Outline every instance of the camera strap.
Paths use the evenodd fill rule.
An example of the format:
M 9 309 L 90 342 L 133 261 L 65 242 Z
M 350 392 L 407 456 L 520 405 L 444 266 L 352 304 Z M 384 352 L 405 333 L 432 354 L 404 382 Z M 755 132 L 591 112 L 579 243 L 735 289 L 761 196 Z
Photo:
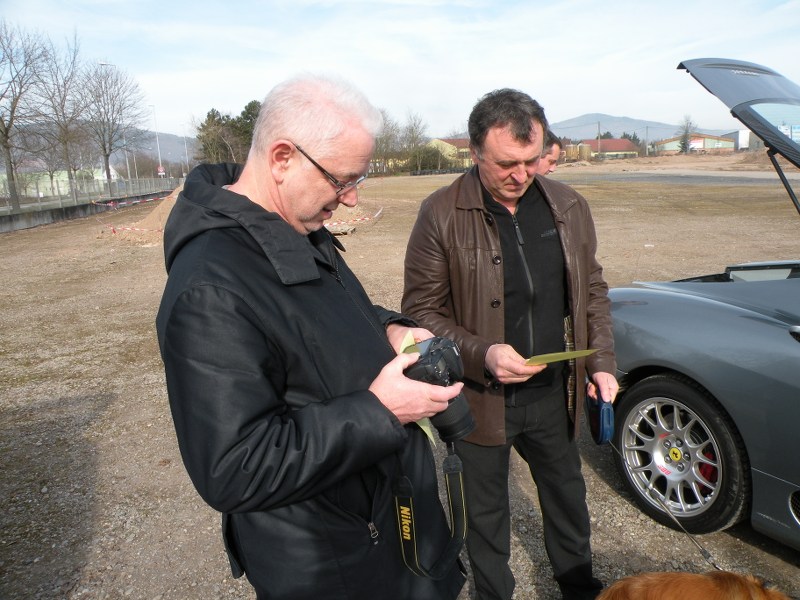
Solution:
M 442 467 L 446 488 L 450 518 L 450 539 L 438 559 L 429 567 L 423 566 L 418 553 L 418 539 L 414 509 L 413 486 L 407 475 L 402 474 L 395 479 L 393 488 L 399 536 L 404 563 L 416 575 L 433 579 L 441 579 L 448 573 L 457 559 L 466 538 L 466 505 L 464 500 L 463 469 L 461 460 L 454 452 L 454 444 L 447 442 L 447 454 Z

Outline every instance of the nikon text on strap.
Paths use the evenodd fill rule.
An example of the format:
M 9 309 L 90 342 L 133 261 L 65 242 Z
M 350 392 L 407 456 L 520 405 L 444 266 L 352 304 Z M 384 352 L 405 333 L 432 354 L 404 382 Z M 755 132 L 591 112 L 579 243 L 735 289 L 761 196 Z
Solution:
M 410 480 L 404 475 L 398 476 L 394 484 L 395 507 L 402 555 L 406 566 L 417 575 L 434 579 L 441 579 L 449 572 L 459 555 L 466 537 L 466 506 L 464 500 L 462 465 L 460 458 L 455 454 L 452 442 L 447 444 L 448 455 L 443 462 L 443 471 L 446 487 L 450 516 L 450 540 L 437 560 L 429 568 L 422 565 L 418 551 L 419 540 L 414 513 L 413 488 Z

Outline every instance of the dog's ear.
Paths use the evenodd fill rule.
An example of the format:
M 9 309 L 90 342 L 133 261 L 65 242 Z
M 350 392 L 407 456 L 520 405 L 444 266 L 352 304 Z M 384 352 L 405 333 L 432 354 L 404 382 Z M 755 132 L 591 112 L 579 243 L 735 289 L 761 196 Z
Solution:
M 765 600 L 791 600 L 791 598 L 780 591 L 774 587 L 770 584 L 764 584 L 763 591 Z
M 765 600 L 791 600 L 791 598 L 781 592 L 770 582 L 760 577 L 753 575 L 747 575 L 746 577 L 759 587 L 762 595 L 761 597 Z

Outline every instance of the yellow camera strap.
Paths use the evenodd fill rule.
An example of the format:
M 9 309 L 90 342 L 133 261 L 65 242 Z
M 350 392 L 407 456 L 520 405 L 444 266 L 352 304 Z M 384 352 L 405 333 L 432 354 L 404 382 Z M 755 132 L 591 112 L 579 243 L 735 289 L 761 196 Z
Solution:
M 448 502 L 451 538 L 433 566 L 425 567 L 421 562 L 418 550 L 418 539 L 413 498 L 413 485 L 406 475 L 401 475 L 396 478 L 393 488 L 399 537 L 404 562 L 409 569 L 417 575 L 433 579 L 440 579 L 447 575 L 458 558 L 466 537 L 467 530 L 466 507 L 464 499 L 463 470 L 461 460 L 454 452 L 453 443 L 447 443 L 448 455 L 443 462 L 443 470 Z

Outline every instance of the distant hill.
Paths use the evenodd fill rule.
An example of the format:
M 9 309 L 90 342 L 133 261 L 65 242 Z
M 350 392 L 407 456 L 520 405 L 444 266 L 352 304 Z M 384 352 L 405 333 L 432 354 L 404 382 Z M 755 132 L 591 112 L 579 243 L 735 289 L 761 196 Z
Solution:
M 599 113 L 589 113 L 570 119 L 550 124 L 555 133 L 560 137 L 576 140 L 593 139 L 598 135 L 598 122 L 601 135 L 609 131 L 615 138 L 620 138 L 623 133 L 636 134 L 643 141 L 647 140 L 651 142 L 676 137 L 681 125 L 673 125 L 660 122 L 616 116 Z M 198 141 L 193 137 L 186 137 L 165 133 L 158 133 L 158 141 L 161 151 L 162 162 L 184 163 L 187 153 L 190 163 L 196 164 L 195 155 Z M 144 130 L 139 138 L 136 153 L 143 153 L 157 160 L 158 151 L 155 132 Z M 697 132 L 717 136 L 730 133 L 730 130 L 706 129 L 698 128 Z M 119 160 L 124 160 L 124 154 L 117 153 Z M 461 137 L 468 138 L 468 133 L 464 132 Z
M 176 169 L 167 170 L 179 174 L 185 170 L 188 156 L 188 164 L 194 166 L 198 162 L 195 157 L 197 145 L 196 138 L 180 136 L 159 132 L 157 142 L 155 132 L 142 129 L 134 139 L 128 139 L 130 153 L 128 163 L 132 173 L 135 163 L 132 157 L 139 157 L 141 166 L 141 157 L 145 156 L 152 160 L 150 164 L 153 170 L 158 161 L 159 148 L 162 162 L 166 169 L 169 165 L 174 165 Z M 112 156 L 112 164 L 126 168 L 125 150 L 121 149 L 114 152 Z M 142 169 L 142 177 L 153 176 L 144 174 L 148 169 Z
M 560 137 L 576 140 L 597 138 L 599 128 L 600 135 L 610 131 L 614 138 L 619 138 L 624 133 L 635 134 L 643 141 L 654 141 L 671 138 L 677 136 L 680 129 L 678 124 L 672 125 L 664 123 L 597 113 L 589 113 L 570 119 L 550 124 L 551 128 Z M 696 132 L 712 135 L 721 135 L 729 132 L 729 130 L 715 130 L 698 128 Z
M 136 141 L 136 146 L 135 150 L 137 154 L 144 154 L 157 160 L 159 147 L 162 161 L 178 163 L 184 162 L 187 154 L 190 162 L 195 163 L 194 156 L 196 145 L 196 138 L 179 136 L 171 134 L 159 132 L 157 141 L 155 131 L 143 130 Z M 114 155 L 124 159 L 124 155 L 118 152 Z M 132 148 L 135 143 L 131 142 Z

